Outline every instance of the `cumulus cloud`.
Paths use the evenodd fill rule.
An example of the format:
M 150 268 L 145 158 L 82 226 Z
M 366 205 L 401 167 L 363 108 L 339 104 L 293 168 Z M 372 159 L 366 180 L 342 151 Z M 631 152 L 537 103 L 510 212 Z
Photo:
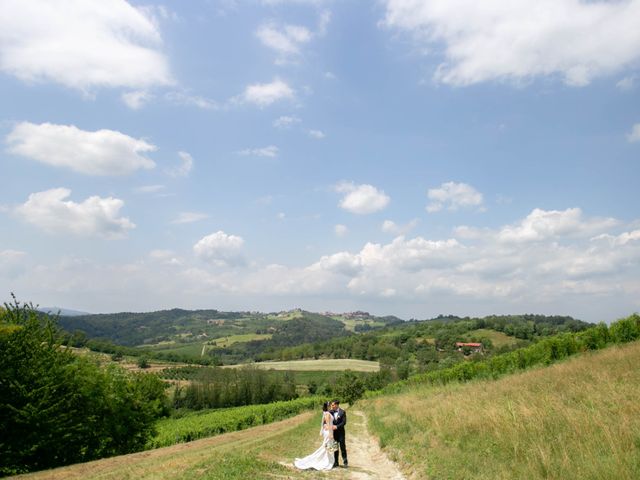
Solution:
M 584 219 L 580 208 L 570 208 L 562 211 L 535 209 L 519 223 L 503 227 L 497 235 L 498 240 L 505 242 L 530 242 L 570 236 L 590 236 L 615 226 L 619 223 L 613 218 L 598 218 Z
M 80 2 L 65 0 L 54 2 L 43 0 L 2 1 L 3 14 L 0 18 L 0 70 L 27 82 L 52 82 L 87 92 L 94 87 L 124 87 L 140 89 L 155 86 L 172 84 L 173 80 L 167 60 L 160 50 L 162 39 L 154 21 L 141 10 L 122 0 L 106 0 L 98 2 Z
M 243 255 L 244 242 L 242 238 L 219 231 L 202 239 L 193 247 L 194 257 L 188 258 L 168 250 L 156 250 L 131 263 L 102 265 L 76 258 L 64 258 L 60 262 L 35 267 L 20 253 L 0 253 L 0 288 L 37 292 L 36 298 L 45 298 L 39 293 L 55 292 L 56 297 L 92 299 L 100 305 L 106 294 L 120 303 L 114 308 L 147 309 L 184 304 L 210 306 L 212 301 L 231 309 L 246 309 L 246 299 L 251 298 L 254 305 L 268 305 L 267 309 L 281 309 L 283 303 L 304 305 L 315 299 L 320 308 L 337 308 L 345 302 L 366 303 L 374 309 L 386 304 L 388 298 L 401 299 L 391 304 L 389 312 L 397 315 L 426 316 L 444 312 L 475 315 L 529 311 L 548 313 L 566 312 L 589 321 L 611 320 L 637 310 L 640 269 L 640 231 L 637 224 L 622 225 L 614 220 L 606 222 L 582 214 L 572 228 L 560 228 L 562 215 L 550 222 L 557 225 L 536 241 L 506 242 L 499 240 L 504 229 L 526 224 L 529 216 L 502 227 L 477 229 L 472 238 L 397 237 L 386 243 L 367 243 L 358 249 L 327 254 L 305 265 L 260 264 L 246 261 Z M 3 258 L 24 266 L 23 276 L 2 275 Z M 248 268 L 214 269 L 210 267 L 243 265 Z M 194 266 L 199 257 L 206 266 Z M 554 217 L 553 210 L 539 216 Z
M 279 150 L 277 146 L 271 145 L 266 147 L 245 149 L 237 152 L 239 155 L 250 156 L 264 157 L 268 157 L 273 158 L 278 156 Z
M 512 0 L 507 4 L 500 0 L 479 3 L 472 0 L 385 0 L 386 14 L 382 23 L 387 27 L 409 32 L 419 44 L 431 52 L 442 50 L 443 61 L 434 74 L 435 81 L 453 85 L 463 86 L 491 80 L 502 80 L 518 82 L 541 76 L 560 75 L 568 86 L 581 86 L 589 84 L 593 79 L 620 71 L 640 60 L 640 31 L 637 27 L 640 16 L 640 1 L 598 2 L 567 0 Z
M 426 210 L 431 213 L 439 211 L 445 208 L 454 211 L 463 208 L 475 207 L 482 208 L 483 200 L 483 195 L 471 186 L 464 183 L 447 182 L 442 184 L 439 188 L 429 189 L 427 194 L 432 203 L 427 205 Z
M 234 99 L 238 102 L 243 103 L 253 104 L 259 107 L 265 107 L 282 100 L 292 100 L 295 96 L 295 92 L 287 83 L 279 79 L 275 79 L 273 82 L 261 84 L 259 83 L 247 86 L 241 96 Z
M 193 250 L 197 257 L 218 266 L 240 266 L 245 264 L 245 259 L 242 250 L 245 241 L 239 236 L 229 235 L 222 231 L 218 231 L 201 239 L 194 245 Z
M 175 224 L 183 224 L 192 223 L 203 220 L 209 218 L 208 214 L 196 212 L 181 212 L 176 219 L 175 219 L 170 223 Z
M 89 175 L 128 175 L 139 169 L 153 169 L 156 163 L 143 155 L 147 152 L 155 151 L 156 147 L 141 139 L 136 139 L 117 131 L 104 129 L 95 131 L 84 131 L 72 125 L 61 125 L 45 123 L 39 125 L 28 122 L 23 122 L 16 125 L 6 138 L 9 152 L 35 160 L 52 166 L 69 168 L 77 172 Z
M 640 123 L 633 125 L 631 132 L 627 135 L 627 140 L 630 142 L 640 142 Z
M 339 204 L 340 207 L 352 213 L 359 214 L 369 214 L 374 213 L 383 209 L 389 204 L 391 198 L 382 191 L 371 185 L 365 184 L 357 185 L 352 182 L 341 182 L 335 186 L 335 191 L 345 194 Z
M 418 219 L 414 219 L 404 225 L 399 225 L 394 222 L 390 220 L 385 220 L 381 227 L 382 231 L 386 233 L 390 233 L 396 235 L 405 235 L 415 228 L 418 225 L 419 221 Z
M 24 221 L 50 233 L 69 233 L 81 236 L 99 236 L 109 238 L 120 238 L 125 236 L 128 230 L 136 227 L 128 218 L 119 216 L 119 211 L 125 205 L 122 200 L 110 197 L 104 198 L 97 196 L 91 196 L 79 204 L 69 200 L 65 201 L 71 194 L 71 190 L 64 188 L 56 188 L 49 190 L 30 194 L 27 201 L 14 209 L 15 214 Z

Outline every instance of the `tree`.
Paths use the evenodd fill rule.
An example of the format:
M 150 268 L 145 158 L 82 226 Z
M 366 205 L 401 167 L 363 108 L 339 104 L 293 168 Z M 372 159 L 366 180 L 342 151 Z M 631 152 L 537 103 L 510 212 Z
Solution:
M 364 385 L 361 379 L 354 372 L 347 370 L 338 377 L 334 386 L 333 387 L 333 395 L 340 399 L 340 401 L 352 404 L 363 396 L 364 392 Z
M 15 299 L 0 312 L 0 440 L 0 475 L 9 475 L 85 461 L 106 456 L 127 453 L 142 449 L 153 431 L 156 418 L 166 412 L 164 384 L 155 376 L 129 373 L 115 366 L 103 368 L 87 359 L 74 354 L 60 343 L 61 338 L 53 317 L 39 313 L 31 304 L 21 304 Z

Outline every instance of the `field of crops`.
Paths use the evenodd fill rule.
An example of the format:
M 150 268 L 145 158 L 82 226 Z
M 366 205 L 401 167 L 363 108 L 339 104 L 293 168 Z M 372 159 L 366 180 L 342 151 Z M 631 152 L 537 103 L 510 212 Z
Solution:
M 163 447 L 229 432 L 235 431 L 284 419 L 312 409 L 320 409 L 323 400 L 318 397 L 305 397 L 293 400 L 260 405 L 254 405 L 192 413 L 180 418 L 172 418 L 160 420 L 157 425 L 158 434 L 146 444 L 148 449 Z

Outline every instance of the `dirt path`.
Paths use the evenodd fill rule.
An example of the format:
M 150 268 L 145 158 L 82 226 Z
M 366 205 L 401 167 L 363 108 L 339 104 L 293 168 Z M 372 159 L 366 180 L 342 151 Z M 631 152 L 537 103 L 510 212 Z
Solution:
M 366 417 L 363 411 L 348 408 L 348 421 L 346 437 L 349 464 L 349 468 L 336 468 L 326 472 L 306 471 L 302 472 L 296 469 L 288 462 L 280 462 L 291 469 L 291 474 L 284 476 L 280 476 L 276 478 L 290 480 L 294 479 L 317 480 L 406 480 L 405 476 L 401 473 L 397 465 L 389 459 L 381 450 L 376 439 L 368 432 Z
M 349 423 L 349 430 L 347 434 L 347 444 L 350 468 L 348 470 L 348 478 L 356 480 L 372 479 L 399 480 L 405 480 L 405 478 L 398 468 L 396 464 L 389 459 L 380 448 L 376 439 L 372 437 L 367 428 L 367 424 L 365 414 L 361 411 L 351 409 Z

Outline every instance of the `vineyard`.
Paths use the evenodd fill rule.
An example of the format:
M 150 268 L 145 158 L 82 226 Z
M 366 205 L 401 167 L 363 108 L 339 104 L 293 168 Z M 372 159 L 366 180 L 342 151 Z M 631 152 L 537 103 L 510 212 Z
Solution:
M 269 423 L 291 417 L 307 410 L 319 409 L 322 403 L 320 397 L 305 397 L 289 401 L 276 402 L 262 405 L 253 405 L 209 411 L 200 413 L 191 413 L 183 417 L 160 420 L 157 425 L 158 434 L 147 442 L 146 448 L 151 449 L 168 446 L 180 443 L 248 428 Z

